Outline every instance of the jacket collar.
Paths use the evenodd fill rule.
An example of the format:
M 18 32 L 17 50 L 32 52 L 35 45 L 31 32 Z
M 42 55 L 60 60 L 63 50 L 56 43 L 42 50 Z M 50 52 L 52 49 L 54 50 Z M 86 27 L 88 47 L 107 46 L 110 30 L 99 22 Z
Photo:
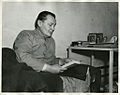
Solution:
M 41 36 L 41 37 L 46 39 L 47 38 L 51 38 L 49 37 L 43 33 L 40 29 L 41 28 L 37 28 L 34 30 L 38 33 L 36 34 L 40 34 L 38 35 Z

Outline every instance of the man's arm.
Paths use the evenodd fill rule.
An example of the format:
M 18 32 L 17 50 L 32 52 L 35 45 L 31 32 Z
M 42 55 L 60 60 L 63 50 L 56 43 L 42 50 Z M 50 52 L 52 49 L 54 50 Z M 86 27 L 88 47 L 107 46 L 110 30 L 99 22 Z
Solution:
M 27 33 L 25 32 L 27 31 L 24 31 L 20 33 L 14 43 L 14 46 L 13 47 L 16 53 L 17 57 L 20 62 L 24 62 L 29 66 L 33 68 L 34 70 L 38 72 L 41 71 L 44 65 L 45 64 L 46 64 L 44 61 L 33 58 L 32 55 L 31 50 L 32 52 L 32 37 L 29 37 L 31 36 Z

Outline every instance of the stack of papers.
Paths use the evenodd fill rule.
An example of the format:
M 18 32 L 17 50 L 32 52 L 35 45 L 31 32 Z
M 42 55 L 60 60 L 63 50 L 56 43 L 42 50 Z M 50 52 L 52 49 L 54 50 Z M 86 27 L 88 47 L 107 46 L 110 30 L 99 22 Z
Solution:
M 62 68 L 67 68 L 72 67 L 78 64 L 82 64 L 81 63 L 80 61 L 73 60 L 69 62 L 63 65 L 62 64 Z

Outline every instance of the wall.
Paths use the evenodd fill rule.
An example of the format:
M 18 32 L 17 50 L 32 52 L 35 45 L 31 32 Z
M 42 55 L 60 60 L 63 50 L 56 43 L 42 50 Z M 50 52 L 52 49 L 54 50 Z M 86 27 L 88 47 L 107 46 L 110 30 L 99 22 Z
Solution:
M 25 3 L 25 2 L 13 3 L 8 2 L 10 3 L 5 2 L 7 3 L 3 3 L 2 14 L 3 15 L 2 20 L 2 46 L 5 47 L 12 47 L 14 41 L 19 32 L 24 29 L 34 29 L 34 22 L 39 12 L 43 10 L 47 10 L 51 11 L 55 13 L 57 17 L 57 24 L 55 32 L 53 36 L 55 38 L 56 44 L 56 55 L 60 57 L 65 57 L 66 55 L 66 48 L 70 45 L 71 41 L 80 40 L 85 41 L 83 40 L 87 40 L 87 36 L 89 32 L 94 32 L 98 33 L 101 32 L 108 37 L 109 40 L 113 35 L 118 35 L 118 7 L 117 3 L 89 3 L 71 2 L 62 3 L 64 2 L 58 3 L 54 3 L 56 2 L 50 3 L 37 3 L 29 2 Z

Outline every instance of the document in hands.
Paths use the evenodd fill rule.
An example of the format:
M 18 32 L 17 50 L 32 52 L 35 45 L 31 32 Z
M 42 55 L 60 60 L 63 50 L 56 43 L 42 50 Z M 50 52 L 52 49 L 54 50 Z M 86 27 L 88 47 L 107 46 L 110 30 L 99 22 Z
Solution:
M 81 62 L 79 61 L 73 60 L 69 62 L 63 65 L 62 64 L 62 68 L 67 68 L 75 66 L 77 64 L 81 64 Z

